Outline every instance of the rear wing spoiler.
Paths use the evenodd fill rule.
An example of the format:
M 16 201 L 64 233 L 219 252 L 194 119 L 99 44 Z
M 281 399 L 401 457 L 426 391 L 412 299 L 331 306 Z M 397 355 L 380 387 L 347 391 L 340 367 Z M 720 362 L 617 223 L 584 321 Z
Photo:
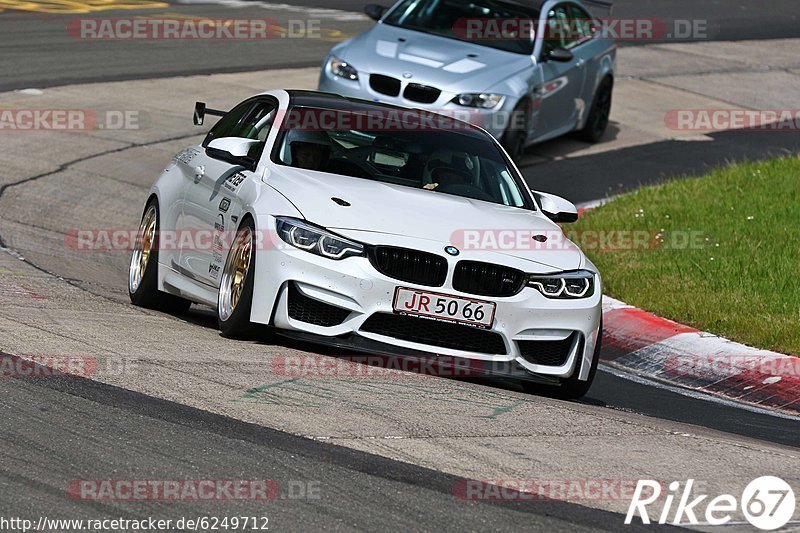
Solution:
M 581 0 L 584 4 L 592 8 L 597 8 L 603 10 L 607 12 L 608 16 L 611 16 L 613 10 L 614 4 L 610 2 L 603 0 Z
M 225 111 L 207 108 L 205 102 L 196 102 L 194 111 L 193 120 L 194 125 L 198 126 L 203 125 L 204 121 L 205 115 L 223 116 L 228 112 Z

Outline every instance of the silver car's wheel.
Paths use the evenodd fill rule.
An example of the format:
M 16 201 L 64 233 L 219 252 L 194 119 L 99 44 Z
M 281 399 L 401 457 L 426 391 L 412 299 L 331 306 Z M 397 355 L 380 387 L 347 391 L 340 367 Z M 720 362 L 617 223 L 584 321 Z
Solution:
M 511 117 L 511 122 L 501 139 L 501 143 L 509 155 L 515 162 L 519 162 L 521 158 L 524 154 L 528 131 L 528 111 L 527 104 L 521 103 L 513 111 Z
M 597 90 L 585 125 L 583 129 L 577 132 L 578 138 L 591 143 L 596 143 L 601 140 L 608 126 L 612 104 L 613 82 L 611 78 L 607 77 L 602 80 Z
M 141 284 L 151 257 L 156 235 L 157 215 L 155 204 L 151 204 L 147 209 L 142 219 L 131 259 L 129 271 L 129 291 L 132 295 L 137 292 Z

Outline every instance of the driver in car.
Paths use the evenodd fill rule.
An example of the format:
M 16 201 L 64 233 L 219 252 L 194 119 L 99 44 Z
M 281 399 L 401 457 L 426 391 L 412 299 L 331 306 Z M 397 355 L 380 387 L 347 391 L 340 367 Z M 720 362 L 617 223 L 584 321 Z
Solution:
M 291 144 L 293 166 L 304 169 L 315 170 L 321 170 L 328 158 L 329 152 L 328 147 L 323 145 L 309 142 L 296 141 Z
M 449 167 L 438 167 L 431 172 L 432 183 L 425 184 L 424 188 L 430 190 L 436 190 L 437 188 L 464 184 L 470 184 L 472 178 L 468 172 Z

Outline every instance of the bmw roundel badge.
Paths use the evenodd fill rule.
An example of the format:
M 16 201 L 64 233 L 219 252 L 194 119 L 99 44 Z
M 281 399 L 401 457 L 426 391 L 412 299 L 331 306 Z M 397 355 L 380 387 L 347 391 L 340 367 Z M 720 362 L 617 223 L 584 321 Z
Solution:
M 459 255 L 460 251 L 454 246 L 446 246 L 445 249 L 446 253 L 447 253 L 452 256 L 456 256 Z

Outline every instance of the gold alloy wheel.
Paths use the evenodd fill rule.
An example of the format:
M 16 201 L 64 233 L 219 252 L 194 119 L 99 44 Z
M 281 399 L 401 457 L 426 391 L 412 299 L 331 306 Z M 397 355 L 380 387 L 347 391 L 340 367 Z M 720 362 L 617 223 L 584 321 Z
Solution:
M 129 271 L 129 289 L 132 295 L 137 291 L 145 274 L 152 251 L 156 235 L 156 222 L 157 217 L 155 205 L 151 205 L 147 210 L 144 215 L 141 222 L 131 260 Z
M 231 317 L 242 295 L 251 263 L 252 249 L 252 230 L 248 227 L 243 227 L 238 233 L 225 265 L 221 279 L 218 303 L 218 316 L 221 321 L 226 321 Z

